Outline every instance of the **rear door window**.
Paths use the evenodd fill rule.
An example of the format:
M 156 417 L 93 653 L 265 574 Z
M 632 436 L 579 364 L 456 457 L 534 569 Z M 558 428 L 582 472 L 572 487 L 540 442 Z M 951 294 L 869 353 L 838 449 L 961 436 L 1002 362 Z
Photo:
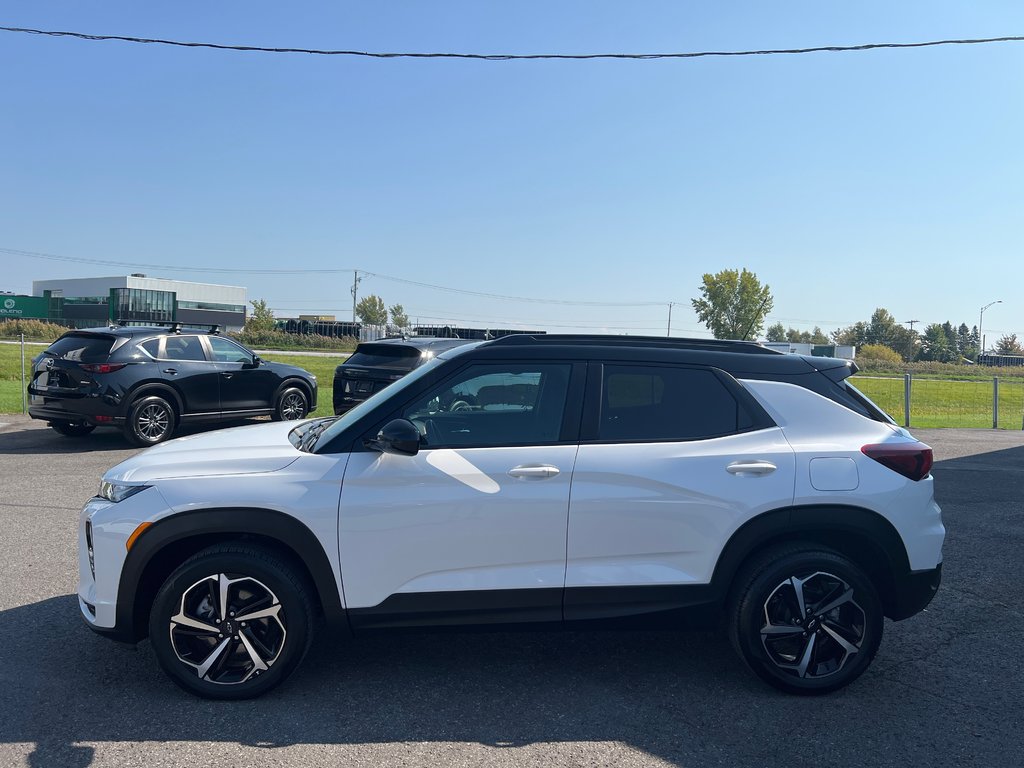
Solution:
M 164 359 L 184 361 L 206 361 L 207 359 L 203 346 L 199 337 L 186 335 L 182 336 L 175 335 L 165 337 L 165 344 Z
M 605 441 L 657 441 L 690 440 L 720 436 L 734 433 L 741 430 L 741 412 L 738 402 L 718 377 L 711 370 L 662 366 L 605 365 L 604 369 L 598 439 Z
M 56 357 L 72 361 L 89 362 L 106 361 L 115 340 L 113 336 L 90 334 L 67 334 L 56 341 L 48 347 L 47 352 Z

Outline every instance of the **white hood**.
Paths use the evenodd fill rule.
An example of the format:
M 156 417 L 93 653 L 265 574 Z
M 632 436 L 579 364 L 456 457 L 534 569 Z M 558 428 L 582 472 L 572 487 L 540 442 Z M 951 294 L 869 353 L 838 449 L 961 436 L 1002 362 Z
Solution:
M 146 450 L 112 468 L 104 476 L 104 480 L 140 483 L 173 478 L 267 473 L 282 470 L 303 454 L 289 442 L 288 433 L 302 422 L 286 421 L 218 430 L 174 439 Z

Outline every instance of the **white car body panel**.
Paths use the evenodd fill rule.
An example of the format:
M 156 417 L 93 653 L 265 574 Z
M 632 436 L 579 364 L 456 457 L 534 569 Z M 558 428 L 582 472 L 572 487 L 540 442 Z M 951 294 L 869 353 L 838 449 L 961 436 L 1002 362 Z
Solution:
M 368 452 L 352 453 L 343 483 L 338 540 L 348 606 L 372 608 L 396 593 L 539 588 L 562 588 L 565 577 L 566 537 L 570 484 L 577 448 L 574 444 L 533 447 L 479 448 L 424 450 L 412 457 Z M 554 477 L 514 478 L 507 473 L 520 465 L 549 465 L 560 470 Z
M 120 574 L 126 555 L 126 541 L 142 522 L 155 522 L 174 514 L 205 509 L 236 508 L 257 508 L 278 511 L 291 516 L 311 530 L 329 558 L 344 606 L 337 552 L 337 526 L 338 500 L 348 455 L 308 454 L 295 449 L 286 437 L 297 422 L 274 423 L 215 431 L 176 439 L 146 450 L 112 468 L 104 476 L 104 481 L 146 484 L 159 481 L 159 487 L 153 486 L 116 504 L 99 498 L 91 499 L 80 515 L 80 598 L 97 608 L 95 618 L 82 608 L 87 620 L 99 627 L 112 627 Z M 97 578 L 92 578 L 85 549 L 85 519 L 92 520 Z
M 860 449 L 863 445 L 887 442 L 917 442 L 909 433 L 893 425 L 869 419 L 800 386 L 773 381 L 741 380 L 742 385 L 752 393 L 780 426 L 794 450 L 797 464 L 794 505 L 847 504 L 875 511 L 892 523 L 904 541 L 912 570 L 932 569 L 941 562 L 941 551 L 944 535 L 940 509 L 933 498 L 933 481 L 930 476 L 919 481 L 911 481 L 862 453 Z M 855 463 L 858 480 L 856 487 L 849 489 L 822 490 L 815 487 L 812 477 L 813 462 L 822 458 L 845 458 Z
M 573 477 L 566 586 L 681 584 L 708 583 L 725 542 L 741 525 L 762 512 L 791 505 L 793 498 L 795 460 L 792 450 L 778 428 L 710 439 L 678 442 L 582 445 Z M 726 467 L 737 462 L 765 462 L 776 467 L 765 474 L 730 472 Z

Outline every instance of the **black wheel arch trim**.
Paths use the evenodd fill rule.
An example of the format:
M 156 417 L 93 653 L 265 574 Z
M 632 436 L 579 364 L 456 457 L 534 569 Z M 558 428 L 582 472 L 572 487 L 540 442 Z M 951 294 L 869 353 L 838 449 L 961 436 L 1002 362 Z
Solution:
M 115 627 L 111 629 L 97 629 L 101 633 L 121 642 L 135 643 L 147 635 L 149 607 L 139 602 L 154 595 L 160 585 L 153 582 L 169 564 L 172 572 L 180 563 L 163 562 L 162 554 L 168 558 L 183 545 L 190 555 L 212 544 L 237 538 L 273 541 L 289 550 L 299 566 L 304 567 L 311 579 L 328 627 L 333 630 L 348 630 L 348 624 L 330 559 L 314 533 L 302 522 L 283 512 L 262 508 L 209 508 L 178 513 L 156 522 L 140 534 L 127 555 L 121 570 L 117 599 Z
M 768 546 L 785 541 L 806 541 L 831 547 L 861 566 L 876 584 L 886 615 L 893 619 L 906 618 L 903 593 L 909 588 L 914 577 L 903 540 L 893 525 L 877 512 L 851 505 L 822 504 L 794 506 L 763 513 L 748 521 L 733 533 L 720 554 L 712 578 L 712 590 L 719 599 L 727 598 L 736 576 L 750 556 Z
M 272 407 L 276 407 L 277 402 L 281 395 L 286 389 L 296 387 L 302 389 L 306 396 L 308 408 L 310 413 L 316 409 L 317 405 L 317 393 L 318 387 L 311 382 L 299 376 L 290 376 L 282 381 L 276 389 L 272 401 Z
M 159 396 L 166 398 L 170 396 L 170 404 L 175 410 L 175 418 L 180 421 L 185 411 L 184 402 L 182 396 L 173 386 L 161 381 L 144 381 L 136 385 L 125 394 L 124 401 L 124 412 L 126 417 L 132 405 L 142 397 Z

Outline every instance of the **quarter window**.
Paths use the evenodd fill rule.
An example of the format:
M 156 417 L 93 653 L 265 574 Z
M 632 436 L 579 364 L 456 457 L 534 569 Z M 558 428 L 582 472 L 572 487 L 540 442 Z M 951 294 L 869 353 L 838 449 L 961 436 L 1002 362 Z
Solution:
M 654 366 L 604 365 L 602 406 L 598 435 L 599 440 L 669 441 L 707 438 L 734 433 L 741 428 L 741 415 L 737 401 L 711 370 Z
M 472 365 L 453 379 L 433 389 L 402 413 L 420 429 L 424 447 L 491 447 L 548 444 L 559 440 L 568 389 L 571 365 L 559 363 L 521 366 L 497 365 Z

